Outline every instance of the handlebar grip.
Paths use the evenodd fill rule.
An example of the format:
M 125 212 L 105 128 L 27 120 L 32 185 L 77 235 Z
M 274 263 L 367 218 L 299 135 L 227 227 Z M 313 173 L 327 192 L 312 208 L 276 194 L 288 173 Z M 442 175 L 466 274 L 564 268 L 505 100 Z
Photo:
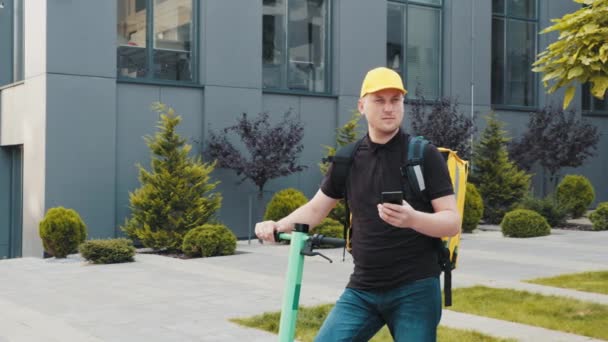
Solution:
M 320 244 L 325 245 L 330 245 L 336 247 L 344 247 L 346 243 L 345 239 L 328 237 L 323 236 L 320 240 Z

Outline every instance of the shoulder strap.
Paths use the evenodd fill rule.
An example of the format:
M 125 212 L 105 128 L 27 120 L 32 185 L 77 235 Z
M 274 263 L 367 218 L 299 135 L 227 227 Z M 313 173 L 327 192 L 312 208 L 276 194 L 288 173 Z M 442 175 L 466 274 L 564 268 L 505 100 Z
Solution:
M 406 178 L 407 182 L 406 187 L 406 199 L 421 198 L 427 202 L 428 197 L 428 193 L 424 179 L 423 160 L 424 162 L 424 151 L 429 142 L 421 136 L 417 136 L 415 137 L 409 137 L 407 144 L 407 160 L 405 164 L 401 169 L 402 176 Z
M 343 262 L 345 258 L 345 253 L 348 248 L 350 253 L 351 247 L 350 242 L 352 235 L 350 217 L 350 210 L 347 197 L 347 181 L 354 156 L 363 139 L 363 138 L 342 147 L 336 151 L 336 154 L 327 159 L 333 163 L 331 174 L 331 178 L 337 188 L 343 189 L 344 199 L 345 213 L 343 231 L 343 236 L 346 242 L 343 252 Z
M 345 189 L 346 181 L 354 155 L 358 147 L 362 140 L 358 140 L 342 147 L 337 150 L 335 155 L 331 156 L 325 159 L 333 163 L 331 174 L 331 179 L 335 184 L 336 188 Z M 346 198 L 346 190 L 344 190 L 344 195 Z

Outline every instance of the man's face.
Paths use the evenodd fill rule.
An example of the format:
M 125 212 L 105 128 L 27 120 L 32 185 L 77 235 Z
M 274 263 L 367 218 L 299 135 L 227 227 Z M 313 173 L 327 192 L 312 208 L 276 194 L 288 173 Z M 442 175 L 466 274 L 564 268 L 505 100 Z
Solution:
M 402 122 L 404 114 L 404 96 L 401 91 L 394 89 L 385 89 L 377 92 L 368 94 L 359 100 L 358 105 L 359 111 L 364 114 L 368 122 L 369 129 L 375 131 L 375 133 L 384 135 L 394 133 L 400 126 Z

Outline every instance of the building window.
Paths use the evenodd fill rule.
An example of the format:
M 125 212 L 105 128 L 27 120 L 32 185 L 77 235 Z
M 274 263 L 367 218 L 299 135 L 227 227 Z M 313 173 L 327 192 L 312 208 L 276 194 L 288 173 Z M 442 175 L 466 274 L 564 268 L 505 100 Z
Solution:
M 426 0 L 415 1 L 402 0 L 388 3 L 387 29 L 387 66 L 398 72 L 404 80 L 411 97 L 415 96 L 415 89 L 418 89 L 425 98 L 436 99 L 441 95 L 441 42 L 442 8 L 442 0 Z
M 196 38 L 196 0 L 118 0 L 117 15 L 117 68 L 118 78 L 161 81 L 196 82 L 195 44 Z
M 536 55 L 538 24 L 537 0 L 493 0 L 492 5 L 493 14 L 492 21 L 492 72 L 491 76 L 492 82 L 491 96 L 492 104 L 523 107 L 534 107 L 537 103 L 537 93 L 536 76 L 531 70 Z
M 329 58 L 328 54 L 329 36 L 329 0 L 263 0 L 263 23 L 262 46 L 263 80 L 263 88 L 270 89 L 319 93 L 329 93 Z
M 0 86 L 22 81 L 24 77 L 24 27 L 23 0 L 5 0 L 0 2 L 0 61 L 4 61 L 0 66 Z
M 587 114 L 591 114 L 608 115 L 608 92 L 604 95 L 604 99 L 599 99 L 593 96 L 590 92 L 590 87 L 589 83 L 584 83 L 582 89 L 582 106 L 583 112 Z

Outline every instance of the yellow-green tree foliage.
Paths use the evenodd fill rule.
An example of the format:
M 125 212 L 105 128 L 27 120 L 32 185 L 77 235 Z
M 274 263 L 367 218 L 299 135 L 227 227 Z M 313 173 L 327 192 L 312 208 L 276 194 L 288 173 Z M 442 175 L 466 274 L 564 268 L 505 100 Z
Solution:
M 590 92 L 597 98 L 604 99 L 608 83 L 608 0 L 573 0 L 586 6 L 559 19 L 551 19 L 555 24 L 545 29 L 541 33 L 556 31 L 560 32 L 558 40 L 548 46 L 546 50 L 539 54 L 532 70 L 536 72 L 541 72 L 545 74 L 542 80 L 549 93 L 553 93 L 557 89 L 567 86 L 563 103 L 564 109 L 568 107 L 575 93 L 576 87 L 576 82 L 583 83 L 590 82 L 591 86 Z M 553 85 L 548 85 L 551 80 Z

